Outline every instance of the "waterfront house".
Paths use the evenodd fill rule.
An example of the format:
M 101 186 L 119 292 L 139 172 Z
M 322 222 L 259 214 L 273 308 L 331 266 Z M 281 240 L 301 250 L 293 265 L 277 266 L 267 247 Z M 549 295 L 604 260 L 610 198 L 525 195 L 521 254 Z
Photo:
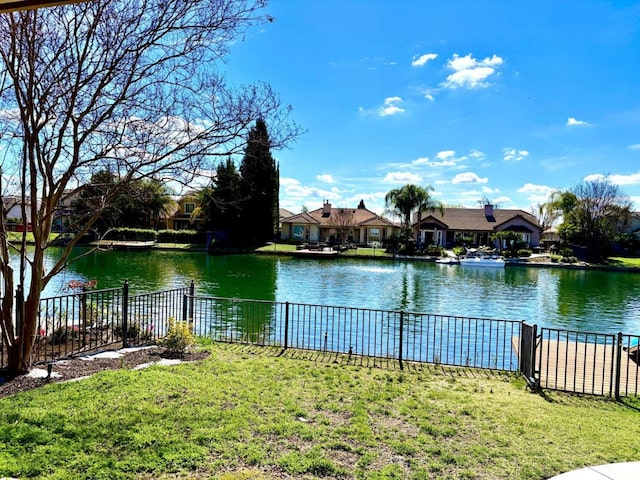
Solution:
M 200 208 L 197 192 L 191 192 L 181 196 L 174 198 L 175 204 L 166 219 L 166 228 L 172 230 L 196 230 L 203 222 L 202 216 L 198 215 L 196 210 Z
M 389 220 L 367 209 L 361 204 L 359 208 L 334 208 L 329 201 L 325 201 L 322 207 L 312 211 L 299 213 L 282 220 L 282 232 L 281 239 L 309 243 L 351 243 L 361 245 L 380 245 L 399 231 L 399 227 Z
M 442 212 L 438 210 L 422 212 L 420 218 L 415 214 L 413 227 L 416 235 L 416 240 L 426 245 L 438 245 L 450 248 L 456 245 L 478 246 L 483 245 L 498 245 L 490 239 L 492 235 L 502 231 L 510 231 L 518 233 L 520 237 L 520 241 L 527 244 L 531 247 L 537 247 L 540 243 L 540 229 L 537 219 L 534 215 L 518 209 L 501 209 L 495 208 L 491 205 L 485 205 L 484 208 L 471 209 L 467 208 L 444 208 Z

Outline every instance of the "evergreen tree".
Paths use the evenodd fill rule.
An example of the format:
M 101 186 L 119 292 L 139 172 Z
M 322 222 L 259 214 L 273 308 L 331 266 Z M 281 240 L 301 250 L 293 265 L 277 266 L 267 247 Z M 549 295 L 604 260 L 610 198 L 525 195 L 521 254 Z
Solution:
M 278 228 L 279 214 L 279 169 L 271 153 L 271 142 L 264 119 L 258 119 L 248 135 L 247 144 L 240 168 L 242 201 L 241 206 L 241 224 L 243 228 L 242 240 L 253 243 L 269 241 L 273 240 Z
M 241 195 L 241 181 L 240 176 L 235 164 L 231 158 L 228 158 L 226 162 L 222 163 L 217 167 L 215 180 L 213 182 L 212 187 L 205 189 L 206 193 L 201 200 L 202 208 L 206 211 L 205 215 L 207 227 L 219 232 L 219 237 L 234 241 L 238 238 L 240 221 Z

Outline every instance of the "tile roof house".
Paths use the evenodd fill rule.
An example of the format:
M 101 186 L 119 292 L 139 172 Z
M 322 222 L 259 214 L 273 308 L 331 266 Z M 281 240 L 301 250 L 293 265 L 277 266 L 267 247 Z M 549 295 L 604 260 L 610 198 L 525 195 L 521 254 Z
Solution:
M 512 231 L 520 234 L 521 240 L 533 247 L 540 245 L 540 230 L 537 218 L 533 215 L 522 210 L 512 209 L 501 209 L 495 208 L 491 205 L 485 205 L 484 208 L 477 209 L 455 208 L 444 208 L 442 214 L 439 210 L 423 212 L 420 219 L 414 216 L 414 229 L 417 241 L 427 244 L 434 244 L 444 246 L 449 248 L 458 245 L 466 244 L 470 246 L 489 245 L 499 246 L 491 240 L 491 235 L 501 231 Z
M 282 220 L 282 232 L 281 239 L 312 243 L 329 242 L 347 242 L 361 245 L 374 244 L 380 244 L 399 231 L 399 227 L 389 220 L 365 208 L 335 208 L 326 200 L 322 207 L 313 211 L 300 213 Z

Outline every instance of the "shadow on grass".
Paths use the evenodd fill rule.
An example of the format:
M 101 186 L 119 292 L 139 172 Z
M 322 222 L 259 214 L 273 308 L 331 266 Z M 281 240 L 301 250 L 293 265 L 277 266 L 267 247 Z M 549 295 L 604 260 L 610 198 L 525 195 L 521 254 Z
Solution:
M 232 351 L 247 354 L 271 357 L 279 357 L 321 363 L 328 363 L 369 368 L 376 368 L 394 371 L 402 371 L 416 373 L 427 373 L 459 378 L 489 378 L 510 381 L 519 380 L 521 376 L 516 372 L 447 366 L 445 365 L 403 361 L 402 365 L 395 359 L 371 357 L 310 350 L 288 349 L 284 350 L 280 347 L 261 346 L 246 344 L 225 344 L 217 343 L 218 346 L 224 346 Z M 524 389 L 524 380 L 522 383 Z

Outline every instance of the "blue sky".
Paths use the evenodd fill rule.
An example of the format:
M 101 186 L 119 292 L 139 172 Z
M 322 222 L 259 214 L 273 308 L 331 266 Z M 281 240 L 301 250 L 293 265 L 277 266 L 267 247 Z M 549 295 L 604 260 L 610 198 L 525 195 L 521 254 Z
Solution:
M 278 91 L 283 102 L 293 107 L 292 116 L 307 132 L 287 150 L 273 152 L 281 167 L 281 206 L 297 213 L 305 205 L 310 209 L 319 208 L 325 199 L 338 207 L 355 207 L 362 198 L 369 209 L 383 213 L 385 193 L 407 183 L 433 187 L 433 196 L 447 205 L 477 207 L 485 197 L 503 207 L 529 210 L 555 189 L 567 189 L 585 179 L 606 174 L 632 198 L 636 209 L 640 209 L 640 2 L 548 1 L 271 0 L 267 10 L 277 21 L 249 31 L 243 42 L 235 44 L 224 68 L 232 82 L 267 81 Z

